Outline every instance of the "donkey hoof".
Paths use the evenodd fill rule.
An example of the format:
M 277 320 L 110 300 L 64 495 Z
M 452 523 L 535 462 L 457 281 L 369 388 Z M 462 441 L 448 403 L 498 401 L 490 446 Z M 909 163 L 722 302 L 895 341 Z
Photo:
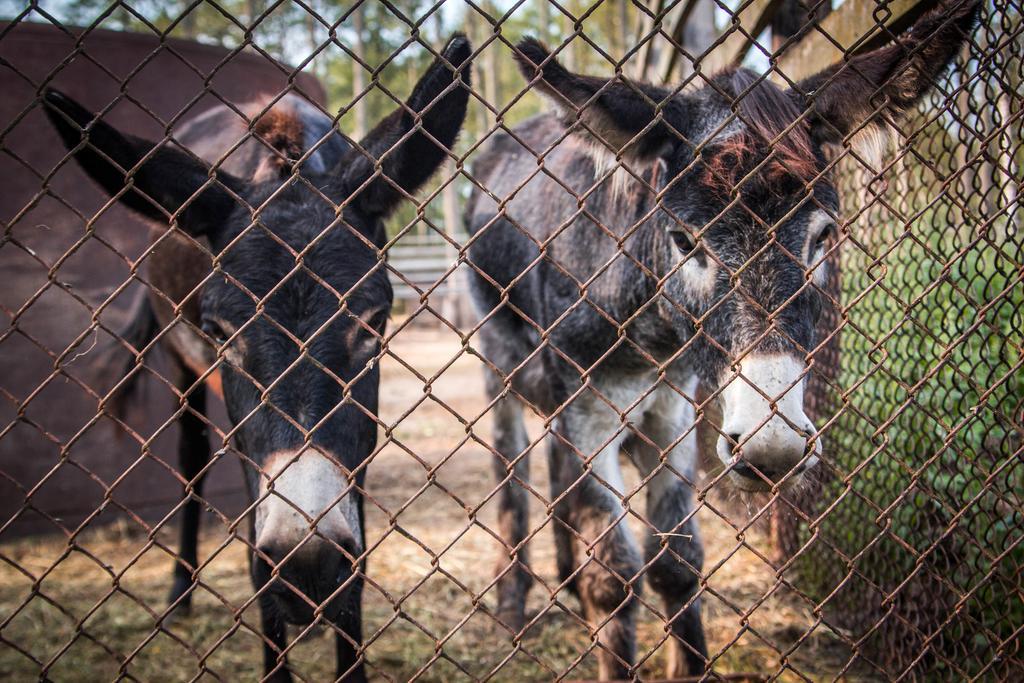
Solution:
M 163 626 L 174 625 L 189 618 L 192 612 L 190 601 L 183 601 L 176 604 L 172 601 L 162 621 Z
M 168 598 L 168 610 L 163 622 L 168 624 L 190 616 L 192 607 L 192 594 L 187 586 L 183 591 L 176 584 L 172 589 Z
M 495 615 L 496 619 L 504 626 L 515 633 L 519 633 L 523 628 L 526 622 L 525 607 L 521 604 L 516 605 L 499 605 Z
M 285 667 L 281 667 L 266 675 L 261 679 L 261 683 L 293 683 L 293 678 L 289 670 Z

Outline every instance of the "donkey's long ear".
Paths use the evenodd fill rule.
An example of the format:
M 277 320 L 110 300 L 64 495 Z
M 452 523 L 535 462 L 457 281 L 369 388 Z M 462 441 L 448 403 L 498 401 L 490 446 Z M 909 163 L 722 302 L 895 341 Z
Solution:
M 890 144 L 890 122 L 896 121 L 916 105 L 955 56 L 975 25 L 981 3 L 977 0 L 946 0 L 918 20 L 911 29 L 889 45 L 836 64 L 799 83 L 791 92 L 802 108 L 811 107 L 813 111 L 810 119 L 812 135 L 821 144 L 839 144 L 848 138 L 855 150 L 875 166 Z
M 576 132 L 592 137 L 615 152 L 636 160 L 651 159 L 664 154 L 681 141 L 680 127 L 686 119 L 683 111 L 684 101 L 666 89 L 627 80 L 620 77 L 611 80 L 575 74 L 565 69 L 542 43 L 529 37 L 518 44 L 516 58 L 523 76 L 562 111 L 567 126 L 579 119 L 584 128 Z
M 208 166 L 183 152 L 164 145 L 154 151 L 155 144 L 137 137 L 121 133 L 96 117 L 93 113 L 62 93 L 51 89 L 44 94 L 45 111 L 67 148 L 72 151 L 80 167 L 112 196 L 118 195 L 121 202 L 146 217 L 158 221 L 167 221 L 170 216 L 177 214 L 178 225 L 192 235 L 206 234 L 222 225 L 237 204 L 227 188 L 238 195 L 244 183 L 225 172 L 218 172 L 214 181 Z
M 470 79 L 469 62 L 471 47 L 465 36 L 458 34 L 449 41 L 439 58 L 434 61 L 414 88 L 406 103 L 381 121 L 360 143 L 361 150 L 356 149 L 347 153 L 341 162 L 343 187 L 348 192 L 359 191 L 353 201 L 357 207 L 374 216 L 386 216 L 405 196 L 418 190 L 447 158 L 464 121 L 468 102 Z

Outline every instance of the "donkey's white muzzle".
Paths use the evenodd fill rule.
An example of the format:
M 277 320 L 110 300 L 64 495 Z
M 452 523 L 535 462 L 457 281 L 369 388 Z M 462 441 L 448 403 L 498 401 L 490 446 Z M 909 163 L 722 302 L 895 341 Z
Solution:
M 327 563 L 337 565 L 339 575 L 348 562 L 344 552 L 356 557 L 360 552 L 358 537 L 359 524 L 354 493 L 345 493 L 349 486 L 349 479 L 336 458 L 310 447 L 302 451 L 279 451 L 272 454 L 263 462 L 259 491 L 262 500 L 256 507 L 255 536 L 257 550 L 275 565 L 285 560 L 292 571 L 305 572 L 322 571 L 325 558 L 338 561 Z
M 800 473 L 816 464 L 821 448 L 815 427 L 803 410 L 805 375 L 805 365 L 791 356 L 782 354 L 751 355 L 741 361 L 739 375 L 731 378 L 721 393 L 723 412 L 722 435 L 718 439 L 717 452 L 724 464 L 732 466 L 733 481 L 743 489 L 763 489 L 791 474 L 787 482 L 797 481 Z

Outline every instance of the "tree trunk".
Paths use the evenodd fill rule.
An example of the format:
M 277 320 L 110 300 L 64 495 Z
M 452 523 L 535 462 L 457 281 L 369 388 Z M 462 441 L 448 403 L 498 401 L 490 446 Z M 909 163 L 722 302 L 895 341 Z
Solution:
M 698 0 L 685 27 L 684 34 L 684 46 L 694 55 L 698 55 L 707 50 L 717 37 L 717 29 L 715 23 L 715 3 L 711 0 Z M 692 64 L 687 66 L 692 70 Z
M 541 41 L 547 44 L 550 38 L 551 30 L 550 32 L 552 18 L 550 0 L 537 0 L 538 18 L 538 36 Z
M 467 6 L 466 13 L 466 31 L 475 49 L 481 49 L 486 40 L 485 20 L 474 7 Z M 473 113 L 472 126 L 474 139 L 481 139 L 488 129 L 489 112 L 482 103 L 474 103 L 475 98 L 471 95 L 471 105 L 470 109 Z M 474 90 L 478 93 L 483 81 L 482 70 L 479 65 L 482 60 L 478 58 L 472 65 L 472 81 Z
M 618 36 L 618 40 L 621 47 L 620 59 L 624 59 L 626 54 L 632 47 L 629 41 L 629 27 L 628 16 L 630 0 L 618 0 L 616 7 L 617 11 L 616 13 L 618 26 L 614 28 L 614 33 Z
M 483 68 L 480 75 L 483 82 L 484 96 L 490 107 L 500 109 L 500 97 L 499 66 L 497 60 L 499 43 L 493 40 L 484 50 L 482 54 Z M 489 17 L 493 18 L 496 13 L 493 2 L 487 1 L 481 3 L 481 7 Z M 493 128 L 496 122 L 494 113 L 487 110 L 487 129 Z M 489 19 L 483 19 L 484 28 L 488 33 L 494 29 Z
M 637 80 L 643 81 L 648 79 L 650 66 L 653 60 L 656 49 L 655 43 L 659 38 L 652 36 L 643 43 L 637 54 L 634 75 Z M 638 43 L 642 40 L 651 32 L 655 25 L 655 20 L 646 13 L 638 9 L 634 43 Z M 665 0 L 659 0 L 656 6 L 651 9 L 656 18 L 663 12 Z
M 319 67 L 321 60 L 316 56 L 319 45 L 319 41 L 317 35 L 317 20 L 313 13 L 317 11 L 313 2 L 309 0 L 308 6 L 311 11 L 302 10 L 305 12 L 304 22 L 307 30 L 307 38 L 309 42 L 310 56 L 311 59 L 310 66 L 314 75 L 320 77 L 320 71 Z
M 959 192 L 969 206 L 970 198 L 976 195 L 974 187 L 976 180 L 976 165 L 967 163 L 974 153 L 975 140 L 969 128 L 957 122 L 955 139 L 958 143 L 955 150 L 959 175 Z M 961 74 L 956 74 L 960 81 L 960 88 L 956 103 L 958 118 L 964 121 L 971 121 L 972 115 L 972 87 L 968 87 L 964 82 L 965 76 Z M 965 45 L 961 52 L 961 58 L 964 64 L 970 59 L 970 47 Z
M 203 5 L 199 5 L 190 9 L 181 19 L 179 25 L 179 29 L 184 37 L 193 40 L 198 37 L 198 16 Z
M 367 110 L 367 95 L 360 96 L 366 86 L 366 70 L 360 62 L 365 62 L 366 56 L 364 32 L 364 5 L 360 4 L 353 12 L 352 17 L 354 40 L 351 48 L 357 59 L 352 59 L 352 81 L 353 97 L 360 97 L 354 104 L 355 125 L 353 135 L 355 139 L 362 139 L 368 131 Z
M 575 30 L 574 23 L 578 16 L 578 3 L 573 0 L 567 0 L 563 3 L 563 7 L 572 15 L 572 18 L 568 17 L 563 14 L 559 17 L 559 25 L 560 29 L 558 35 L 564 40 L 570 37 Z M 568 70 L 572 71 L 576 71 L 581 67 L 578 52 L 582 40 L 580 38 L 573 36 L 571 41 L 559 56 Z
M 445 253 L 447 263 L 454 263 L 458 257 L 458 252 L 450 243 L 458 237 L 461 214 L 459 196 L 457 187 L 458 179 L 446 182 L 456 174 L 457 167 L 454 161 L 447 161 L 442 167 L 441 181 L 447 183 L 442 190 L 442 211 L 444 232 L 447 239 Z M 460 300 L 466 297 L 459 296 L 462 273 L 460 269 L 448 276 L 440 311 L 441 315 L 452 324 L 460 328 L 466 322 L 460 308 Z M 437 39 L 434 47 L 439 51 L 444 48 L 445 40 L 443 18 L 439 11 L 435 16 L 437 17 Z
M 712 0 L 689 0 L 672 8 L 665 18 L 665 31 L 673 40 L 661 39 L 656 71 L 647 75 L 664 83 L 670 83 L 676 80 L 679 71 L 685 76 L 692 72 L 692 63 L 680 64 L 689 61 L 675 45 L 679 45 L 691 55 L 696 56 L 702 54 L 717 36 L 717 30 L 714 23 L 715 7 Z M 647 65 L 649 70 L 653 64 L 653 61 Z
M 621 14 L 624 9 L 624 3 L 629 0 L 609 0 L 602 14 L 602 30 L 606 37 L 608 43 L 603 46 L 617 63 L 622 61 L 626 48 L 625 37 L 619 27 L 622 20 Z
M 465 276 L 464 267 L 460 267 L 448 276 L 446 280 L 447 287 L 441 288 L 444 293 L 440 310 L 442 317 L 459 329 L 463 329 L 468 320 L 466 313 L 466 306 L 469 300 L 468 296 L 460 296 L 463 286 Z M 442 192 L 442 209 L 445 235 L 452 241 L 458 241 L 461 212 L 459 197 L 456 187 L 456 180 L 446 186 Z M 447 239 L 445 252 L 447 264 L 455 263 L 458 258 L 458 252 Z M 451 178 L 456 172 L 455 162 L 449 162 L 443 165 L 444 179 Z
M 1009 95 L 1004 91 L 998 97 L 997 106 L 1002 129 L 997 141 L 998 155 L 998 165 L 1001 177 L 1002 209 L 1007 217 L 1003 230 L 996 237 L 1000 243 L 1008 238 L 1016 238 L 1019 234 L 1019 192 L 1018 188 L 1019 174 L 1014 156 L 1014 149 L 1021 139 L 1015 134 Z

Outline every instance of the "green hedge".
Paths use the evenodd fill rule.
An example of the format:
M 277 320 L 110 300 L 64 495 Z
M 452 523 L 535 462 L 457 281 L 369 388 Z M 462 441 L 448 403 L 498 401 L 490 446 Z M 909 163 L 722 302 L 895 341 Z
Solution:
M 914 665 L 926 671 L 980 672 L 994 660 L 1002 644 L 1024 624 L 1024 507 L 1024 470 L 1020 438 L 1024 372 L 1022 366 L 1024 287 L 1021 282 L 1024 253 L 1020 236 L 1007 235 L 1005 221 L 988 226 L 984 240 L 971 228 L 951 229 L 964 221 L 954 205 L 937 205 L 913 222 L 905 233 L 899 219 L 873 227 L 870 241 L 846 244 L 843 259 L 843 300 L 847 307 L 841 339 L 839 383 L 843 394 L 832 398 L 841 415 L 828 433 L 828 449 L 842 474 L 827 485 L 820 501 L 841 500 L 819 525 L 815 551 L 802 553 L 796 566 L 806 588 L 826 602 L 826 615 L 865 638 L 866 650 L 882 660 L 908 665 L 929 641 L 928 654 Z M 999 672 L 1007 653 L 1014 657 L 1019 643 L 1011 642 L 991 672 Z

